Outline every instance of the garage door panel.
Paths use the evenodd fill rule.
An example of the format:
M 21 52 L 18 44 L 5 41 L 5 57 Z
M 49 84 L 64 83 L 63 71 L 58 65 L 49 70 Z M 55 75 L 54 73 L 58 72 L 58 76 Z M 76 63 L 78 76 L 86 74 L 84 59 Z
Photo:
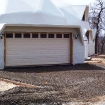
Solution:
M 6 64 L 7 62 L 7 66 L 11 66 L 9 65 L 13 66 L 17 66 L 26 65 L 35 65 L 40 64 L 39 59 L 34 60 L 36 59 L 15 59 L 15 62 L 14 59 L 9 59 L 8 61 L 8 58 Z M 10 63 L 10 61 L 11 61 L 11 62 Z M 13 65 L 13 64 L 14 64 L 15 65 Z
M 54 49 L 48 49 L 47 51 L 48 55 L 52 55 L 56 53 L 55 52 Z
M 21 46 L 23 43 L 22 39 L 20 42 L 20 40 L 16 41 L 14 39 L 10 40 L 8 38 L 8 41 L 6 41 L 6 44 L 12 46 L 12 47 L 17 46 Z M 13 40 L 14 40 L 14 41 L 13 42 Z M 14 43 L 14 44 L 13 45 L 13 43 Z
M 68 38 L 64 39 L 66 38 L 10 38 L 12 39 L 6 38 L 6 66 L 16 66 L 27 65 L 31 65 L 48 64 L 53 64 L 66 63 L 70 63 L 70 39 Z

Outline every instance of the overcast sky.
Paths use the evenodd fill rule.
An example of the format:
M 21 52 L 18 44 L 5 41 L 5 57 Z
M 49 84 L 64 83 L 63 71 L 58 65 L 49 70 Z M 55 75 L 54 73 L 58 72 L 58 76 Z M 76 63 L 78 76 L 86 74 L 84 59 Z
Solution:
M 74 4 L 79 5 L 87 5 L 95 1 L 96 0 L 63 0 L 69 2 L 71 2 L 69 3 L 76 5 Z
M 73 5 L 88 5 L 95 2 L 95 0 L 51 0 L 54 4 L 60 7 L 70 5 L 70 4 Z

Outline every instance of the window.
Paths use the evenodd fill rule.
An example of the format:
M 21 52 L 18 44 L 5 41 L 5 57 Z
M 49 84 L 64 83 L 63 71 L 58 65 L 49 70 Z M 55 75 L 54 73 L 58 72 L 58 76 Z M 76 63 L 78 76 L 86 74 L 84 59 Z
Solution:
M 54 34 L 48 34 L 48 38 L 54 38 Z
M 38 38 L 38 34 L 37 33 L 33 33 L 32 36 L 32 38 Z
M 21 36 L 22 38 L 21 33 L 15 33 L 15 38 L 21 38 Z
M 64 38 L 69 38 L 69 34 L 64 34 Z
M 6 38 L 13 38 L 13 33 L 7 33 L 6 36 Z
M 87 40 L 88 38 L 88 44 L 89 42 L 89 31 L 87 31 L 86 34 Z
M 24 33 L 24 38 L 30 38 L 30 33 L 26 33 L 25 35 Z
M 47 35 L 45 34 L 40 34 L 40 38 L 47 38 Z
M 56 38 L 62 38 L 62 34 L 56 34 Z

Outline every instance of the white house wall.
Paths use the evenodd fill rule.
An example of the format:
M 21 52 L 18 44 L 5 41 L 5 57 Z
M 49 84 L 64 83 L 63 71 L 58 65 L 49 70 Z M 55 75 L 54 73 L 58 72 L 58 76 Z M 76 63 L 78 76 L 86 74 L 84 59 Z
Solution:
M 82 43 L 81 42 L 80 37 L 76 39 L 75 38 L 73 35 L 73 64 L 84 63 L 85 50 L 85 46 L 80 44 Z
M 85 59 L 89 58 L 88 57 L 88 41 L 86 40 L 84 41 L 85 49 Z
M 86 36 L 84 36 L 84 40 L 85 50 L 85 59 L 87 59 L 87 57 L 92 55 L 95 54 L 95 41 L 93 41 L 94 39 L 93 38 L 92 31 L 89 31 L 89 42 Z
M 95 43 L 96 42 L 90 41 L 88 45 L 88 50 L 89 48 L 88 52 L 88 56 L 92 56 L 91 55 L 95 54 Z
M 0 69 L 3 69 L 4 67 L 4 37 L 2 40 L 0 37 Z
M 89 33 L 89 37 L 88 50 L 88 56 L 90 56 L 94 54 L 95 54 L 95 41 L 93 41 L 92 34 L 92 32 Z

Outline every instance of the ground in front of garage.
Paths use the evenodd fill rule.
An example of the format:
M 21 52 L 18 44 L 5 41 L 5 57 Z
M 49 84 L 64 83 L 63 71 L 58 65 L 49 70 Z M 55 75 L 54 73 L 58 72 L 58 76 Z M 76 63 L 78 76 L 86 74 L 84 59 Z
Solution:
M 0 71 L 0 79 L 1 77 L 0 83 L 0 105 L 105 105 L 105 64 L 104 62 L 105 56 L 100 55 L 102 56 L 93 56 L 91 60 L 92 61 L 86 61 L 85 64 L 81 64 L 72 66 L 68 65 L 48 66 L 29 68 L 17 68 L 5 69 L 4 71 Z M 3 88 L 1 88 L 2 84 Z

